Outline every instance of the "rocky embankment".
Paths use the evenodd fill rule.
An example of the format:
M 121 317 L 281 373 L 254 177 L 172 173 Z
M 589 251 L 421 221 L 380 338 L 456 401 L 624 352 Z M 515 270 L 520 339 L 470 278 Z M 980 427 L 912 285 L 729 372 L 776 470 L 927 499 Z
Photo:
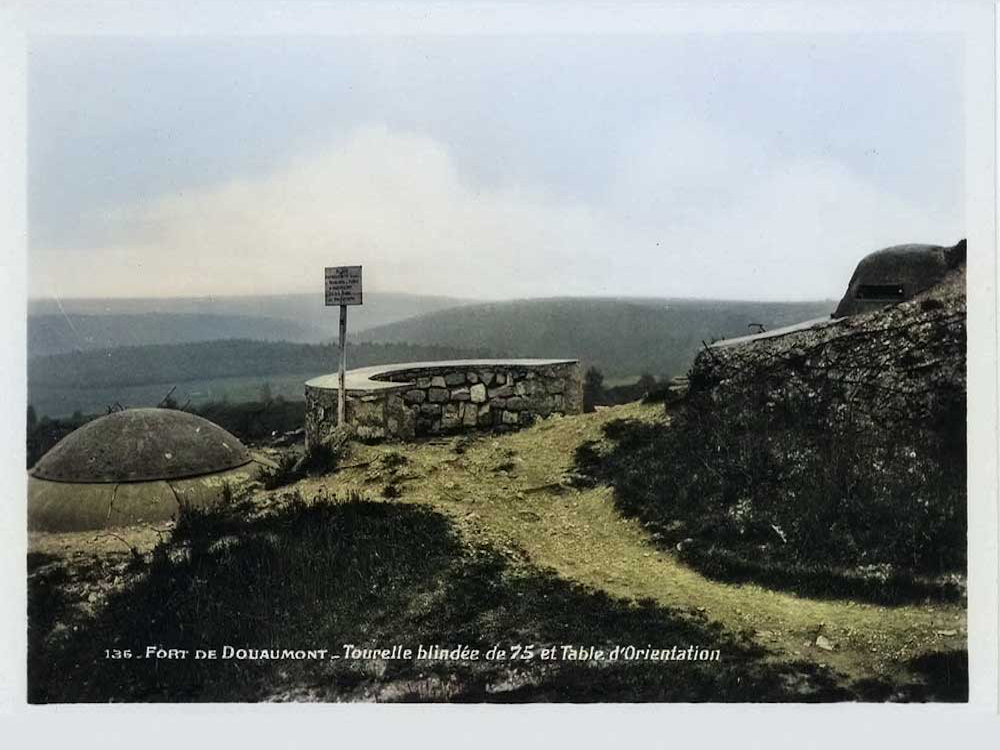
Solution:
M 670 429 L 637 434 L 620 427 L 611 469 L 622 510 L 655 525 L 669 542 L 676 542 L 686 561 L 707 574 L 727 580 L 747 580 L 813 595 L 859 597 L 886 602 L 940 595 L 953 599 L 960 595 L 966 563 L 966 307 L 964 266 L 957 267 L 936 286 L 901 304 L 791 332 L 704 348 L 690 370 L 687 396 L 669 405 Z
M 833 421 L 860 420 L 882 425 L 889 423 L 920 423 L 964 433 L 966 386 L 966 275 L 964 265 L 949 274 L 941 283 L 908 301 L 867 314 L 834 320 L 817 327 L 735 346 L 708 348 L 698 356 L 689 375 L 691 393 L 707 395 L 718 403 L 750 391 L 763 392 L 763 406 L 773 409 L 782 403 L 796 403 Z

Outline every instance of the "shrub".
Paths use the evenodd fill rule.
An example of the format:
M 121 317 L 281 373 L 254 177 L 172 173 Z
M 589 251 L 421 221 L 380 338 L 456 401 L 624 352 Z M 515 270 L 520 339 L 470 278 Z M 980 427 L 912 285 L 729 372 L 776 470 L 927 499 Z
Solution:
M 320 475 L 328 473 L 336 468 L 341 458 L 346 453 L 347 445 L 339 442 L 335 444 L 327 443 L 318 443 L 310 445 L 304 456 L 301 467 L 303 472 L 310 475 Z
M 305 409 L 304 402 L 272 399 L 266 401 L 237 403 L 219 402 L 208 403 L 194 410 L 197 414 L 218 424 L 232 433 L 242 440 L 249 441 L 264 439 L 275 433 L 283 433 L 301 428 L 304 423 Z
M 391 471 L 395 470 L 407 464 L 408 460 L 405 456 L 398 452 L 394 451 L 387 451 L 380 456 L 379 461 L 381 468 Z
M 346 444 L 334 445 L 322 443 L 311 445 L 302 457 L 290 452 L 282 453 L 278 458 L 276 468 L 265 467 L 260 470 L 258 477 L 266 489 L 271 490 L 293 483 L 308 475 L 321 475 L 335 470 L 346 449 Z
M 282 453 L 278 458 L 275 467 L 261 467 L 258 478 L 266 489 L 271 490 L 293 483 L 302 477 L 299 467 L 299 458 L 293 453 Z

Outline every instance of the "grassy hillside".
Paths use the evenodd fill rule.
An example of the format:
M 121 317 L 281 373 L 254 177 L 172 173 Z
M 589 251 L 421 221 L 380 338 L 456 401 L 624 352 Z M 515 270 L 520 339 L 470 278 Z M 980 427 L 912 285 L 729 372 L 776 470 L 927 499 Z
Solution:
M 663 701 L 968 700 L 965 610 L 962 602 L 922 599 L 892 605 L 784 593 L 758 585 L 735 586 L 701 574 L 649 527 L 621 515 L 615 492 L 603 483 L 590 487 L 574 482 L 574 451 L 581 443 L 606 442 L 602 428 L 620 420 L 666 427 L 670 422 L 661 405 L 635 404 L 544 421 L 531 428 L 503 435 L 463 435 L 404 445 L 352 444 L 336 470 L 309 475 L 276 490 L 252 489 L 247 497 L 163 526 L 117 528 L 111 533 L 30 534 L 28 559 L 29 687 L 31 701 Z M 255 648 L 328 649 L 342 658 L 174 660 L 100 658 L 108 647 L 143 652 L 151 643 L 180 648 Z M 383 658 L 345 653 L 345 644 L 365 647 L 438 645 L 445 648 L 504 649 L 496 658 Z M 609 657 L 614 647 L 718 649 L 719 661 L 664 661 Z M 601 648 L 605 656 L 580 659 L 562 653 L 565 645 Z M 294 447 L 273 456 L 295 457 Z
M 100 299 L 58 300 L 37 299 L 29 301 L 28 342 L 29 357 L 87 349 L 201 341 L 228 338 L 246 338 L 316 343 L 336 338 L 337 310 L 325 307 L 322 293 L 228 297 L 144 299 Z M 445 297 L 389 293 L 370 293 L 365 295 L 365 304 L 351 308 L 349 323 L 352 332 L 463 304 L 463 300 Z
M 364 341 L 460 345 L 490 350 L 501 356 L 574 357 L 600 369 L 609 377 L 634 376 L 644 372 L 669 376 L 684 373 L 701 346 L 701 341 L 746 334 L 750 323 L 759 323 L 772 328 L 830 314 L 833 302 L 771 303 L 718 301 L 555 298 L 469 305 L 458 309 L 440 311 L 365 331 L 357 337 Z
M 741 644 L 737 638 L 647 601 L 638 605 L 601 595 L 542 571 L 519 572 L 493 549 L 467 549 L 446 516 L 426 508 L 355 500 L 343 502 L 294 503 L 250 521 L 240 512 L 184 515 L 149 566 L 145 579 L 113 597 L 102 617 L 79 621 L 71 635 L 50 633 L 62 601 L 54 567 L 43 568 L 32 585 L 30 699 L 34 703 L 93 701 L 263 701 L 311 687 L 313 700 L 448 701 L 458 702 L 735 700 L 788 699 L 789 668 L 767 666 L 763 650 Z M 569 659 L 542 659 L 539 644 L 612 643 L 710 643 L 726 652 L 726 662 L 679 663 L 666 669 L 620 662 L 600 669 Z M 150 669 L 142 646 L 131 650 L 143 658 L 86 660 L 95 643 L 141 644 L 153 633 L 159 642 L 190 649 L 218 646 L 222 660 L 184 660 Z M 379 681 L 344 645 L 426 644 L 448 650 L 454 639 L 467 646 L 464 660 L 402 659 L 388 663 Z M 330 649 L 302 661 L 235 660 L 222 650 L 225 644 L 275 644 L 275 634 L 294 648 Z M 520 655 L 523 642 L 533 646 L 518 658 L 483 658 L 498 643 Z M 827 687 L 822 696 L 846 699 L 852 694 Z M 510 664 L 520 659 L 519 674 L 511 674 Z

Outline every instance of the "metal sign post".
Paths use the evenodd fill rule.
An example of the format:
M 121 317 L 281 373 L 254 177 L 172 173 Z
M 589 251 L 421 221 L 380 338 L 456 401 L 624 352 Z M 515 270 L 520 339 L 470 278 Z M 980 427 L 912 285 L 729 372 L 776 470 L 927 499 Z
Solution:
M 345 418 L 346 391 L 345 386 L 346 358 L 347 305 L 340 305 L 339 327 L 338 388 L 338 418 L 337 425 L 343 425 Z
M 337 425 L 343 425 L 345 421 L 346 391 L 345 387 L 346 353 L 347 305 L 363 305 L 362 290 L 362 266 L 357 266 L 325 267 L 325 306 L 340 306 L 338 366 L 338 408 Z

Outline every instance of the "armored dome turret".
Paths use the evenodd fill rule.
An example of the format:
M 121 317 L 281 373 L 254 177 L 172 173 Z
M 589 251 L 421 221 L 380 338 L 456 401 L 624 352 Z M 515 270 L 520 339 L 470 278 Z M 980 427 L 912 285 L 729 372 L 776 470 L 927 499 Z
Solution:
M 239 440 L 223 428 L 199 416 L 173 409 L 141 408 L 118 411 L 91 421 L 68 435 L 41 458 L 29 474 L 28 511 L 29 529 L 52 531 L 77 530 L 160 521 L 175 517 L 183 503 L 201 507 L 216 501 L 235 486 L 256 478 L 261 464 Z
M 948 271 L 964 263 L 966 254 L 966 241 L 962 240 L 952 247 L 918 244 L 908 244 L 889 247 L 869 254 L 860 261 L 849 283 L 847 291 L 834 312 L 834 317 L 843 317 L 867 312 L 905 301 L 940 282 Z
M 31 472 L 33 476 L 52 481 L 89 483 L 122 482 L 185 478 L 229 470 L 249 463 L 252 459 L 248 450 L 235 436 L 216 424 L 196 415 L 172 409 L 143 408 L 118 411 L 87 423 L 67 436 L 42 457 Z

